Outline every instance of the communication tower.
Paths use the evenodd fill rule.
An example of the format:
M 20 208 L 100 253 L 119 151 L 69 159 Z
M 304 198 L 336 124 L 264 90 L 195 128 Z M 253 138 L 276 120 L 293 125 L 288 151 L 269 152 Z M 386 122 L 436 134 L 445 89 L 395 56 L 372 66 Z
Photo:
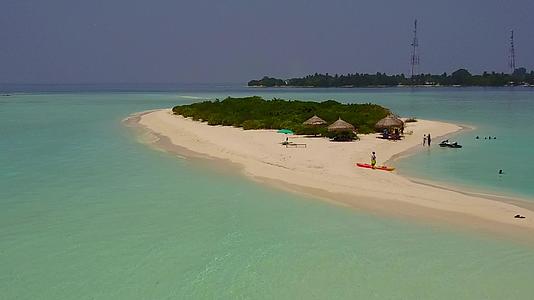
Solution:
M 515 46 L 514 48 L 514 32 L 515 31 L 511 30 L 510 40 L 509 59 L 510 74 L 513 74 L 516 69 Z
M 411 63 L 411 76 L 412 80 L 415 74 L 416 76 L 417 67 L 419 64 L 419 56 L 418 49 L 419 43 L 418 45 L 417 28 L 417 19 L 415 19 L 414 23 L 413 40 L 411 44 L 412 48 Z

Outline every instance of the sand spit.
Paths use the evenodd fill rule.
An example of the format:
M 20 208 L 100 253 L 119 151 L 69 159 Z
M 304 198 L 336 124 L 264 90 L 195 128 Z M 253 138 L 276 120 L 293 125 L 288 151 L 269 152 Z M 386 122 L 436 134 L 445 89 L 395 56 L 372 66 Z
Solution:
M 321 138 L 290 136 L 290 142 L 306 144 L 306 147 L 287 148 L 280 143 L 287 137 L 272 130 L 243 130 L 239 128 L 209 125 L 174 115 L 169 108 L 132 115 L 127 121 L 145 127 L 152 135 L 154 143 L 162 142 L 167 150 L 176 145 L 175 152 L 190 155 L 226 160 L 238 165 L 243 173 L 252 178 L 291 191 L 306 194 L 347 206 L 379 214 L 445 225 L 450 224 L 524 240 L 534 240 L 534 212 L 528 202 L 521 206 L 521 201 L 501 201 L 494 197 L 486 197 L 413 181 L 395 173 L 355 167 L 355 162 L 368 162 L 372 150 L 377 153 L 379 165 L 405 153 L 413 152 L 416 147 L 421 147 L 422 135 L 431 132 L 435 143 L 441 137 L 460 131 L 462 127 L 454 124 L 425 120 L 407 124 L 405 132 L 412 132 L 404 140 L 395 142 L 379 139 L 374 135 L 361 135 L 359 142 L 337 143 Z M 527 217 L 521 220 L 513 217 L 517 214 Z

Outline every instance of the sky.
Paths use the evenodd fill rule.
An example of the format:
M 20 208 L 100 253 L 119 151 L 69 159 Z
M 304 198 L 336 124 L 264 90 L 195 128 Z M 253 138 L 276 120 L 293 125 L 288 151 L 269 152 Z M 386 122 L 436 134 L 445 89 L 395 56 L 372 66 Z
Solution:
M 0 0 L 0 83 L 45 83 L 66 84 L 89 83 L 240 83 L 267 75 L 282 78 L 298 77 L 315 73 L 409 73 L 410 51 L 414 18 L 419 21 L 420 73 L 449 73 L 463 66 L 475 74 L 484 71 L 508 72 L 509 31 L 514 29 L 517 65 L 534 70 L 534 0 L 401 0 L 336 1 L 312 0 L 285 1 L 223 0 L 213 1 L 147 0 Z

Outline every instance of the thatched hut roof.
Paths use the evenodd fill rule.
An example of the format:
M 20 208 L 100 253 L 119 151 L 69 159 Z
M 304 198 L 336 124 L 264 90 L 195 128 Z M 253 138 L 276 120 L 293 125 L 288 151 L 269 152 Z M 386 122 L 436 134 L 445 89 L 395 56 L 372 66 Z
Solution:
M 384 118 L 380 120 L 376 123 L 375 127 L 379 129 L 390 128 L 400 128 L 404 126 L 404 122 L 400 119 L 397 117 L 393 115 L 389 115 Z
M 343 121 L 340 117 L 338 120 L 329 126 L 328 125 L 328 130 L 331 131 L 354 131 L 355 129 L 355 127 L 351 124 L 345 121 Z
M 302 123 L 305 125 L 322 125 L 327 123 L 327 122 L 316 115 L 314 115 L 314 116 L 310 118 L 304 122 Z

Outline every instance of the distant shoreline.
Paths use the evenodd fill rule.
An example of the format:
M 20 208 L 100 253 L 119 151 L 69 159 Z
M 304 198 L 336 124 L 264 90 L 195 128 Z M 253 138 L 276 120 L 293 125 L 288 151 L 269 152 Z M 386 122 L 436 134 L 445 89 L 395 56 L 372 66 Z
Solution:
M 411 123 L 407 129 L 415 133 L 401 142 L 382 141 L 373 135 L 362 136 L 360 141 L 349 143 L 333 143 L 321 138 L 291 137 L 296 142 L 309 144 L 307 148 L 285 148 L 278 143 L 284 138 L 273 130 L 246 130 L 223 126 L 213 126 L 174 115 L 168 110 L 157 110 L 132 116 L 129 122 L 146 129 L 151 136 L 149 143 L 159 147 L 158 143 L 165 140 L 163 149 L 188 157 L 207 157 L 210 161 L 221 160 L 233 163 L 245 174 L 254 179 L 282 189 L 318 198 L 341 205 L 397 218 L 404 218 L 439 225 L 452 225 L 534 243 L 534 208 L 514 200 L 500 199 L 440 187 L 415 181 L 393 173 L 354 167 L 355 162 L 367 162 L 370 151 L 375 150 L 379 156 L 379 163 L 388 161 L 420 144 L 419 137 L 425 132 L 433 132 L 435 139 L 462 129 L 457 125 L 439 122 L 421 120 L 416 123 Z M 514 214 L 525 215 L 527 219 L 513 219 Z
M 264 89 L 273 88 L 285 88 L 289 89 L 294 88 L 315 89 L 319 88 L 328 89 L 357 89 L 374 88 L 378 89 L 382 88 L 386 89 L 393 88 L 508 88 L 534 88 L 534 85 L 528 85 L 530 86 L 522 85 L 515 85 L 511 86 L 507 85 L 497 86 L 489 86 L 467 85 L 401 85 L 387 86 L 383 85 L 365 86 L 338 86 L 340 87 L 332 86 L 290 86 L 286 85 L 282 86 L 259 86 L 244 86 L 247 88 L 266 88 Z
M 481 74 L 472 75 L 467 69 L 459 69 L 449 74 L 445 73 L 439 74 L 419 74 L 408 77 L 403 74 L 394 74 L 390 75 L 378 72 L 374 74 L 358 73 L 339 74 L 331 75 L 327 73 L 323 74 L 317 73 L 298 78 L 283 79 L 264 76 L 263 78 L 250 80 L 247 85 L 252 86 L 275 87 L 332 87 L 341 88 L 372 87 L 442 87 L 475 87 L 473 86 L 488 87 L 523 86 L 530 87 L 534 87 L 534 71 L 527 72 L 526 68 L 517 68 L 512 74 L 492 72 L 485 72 Z

